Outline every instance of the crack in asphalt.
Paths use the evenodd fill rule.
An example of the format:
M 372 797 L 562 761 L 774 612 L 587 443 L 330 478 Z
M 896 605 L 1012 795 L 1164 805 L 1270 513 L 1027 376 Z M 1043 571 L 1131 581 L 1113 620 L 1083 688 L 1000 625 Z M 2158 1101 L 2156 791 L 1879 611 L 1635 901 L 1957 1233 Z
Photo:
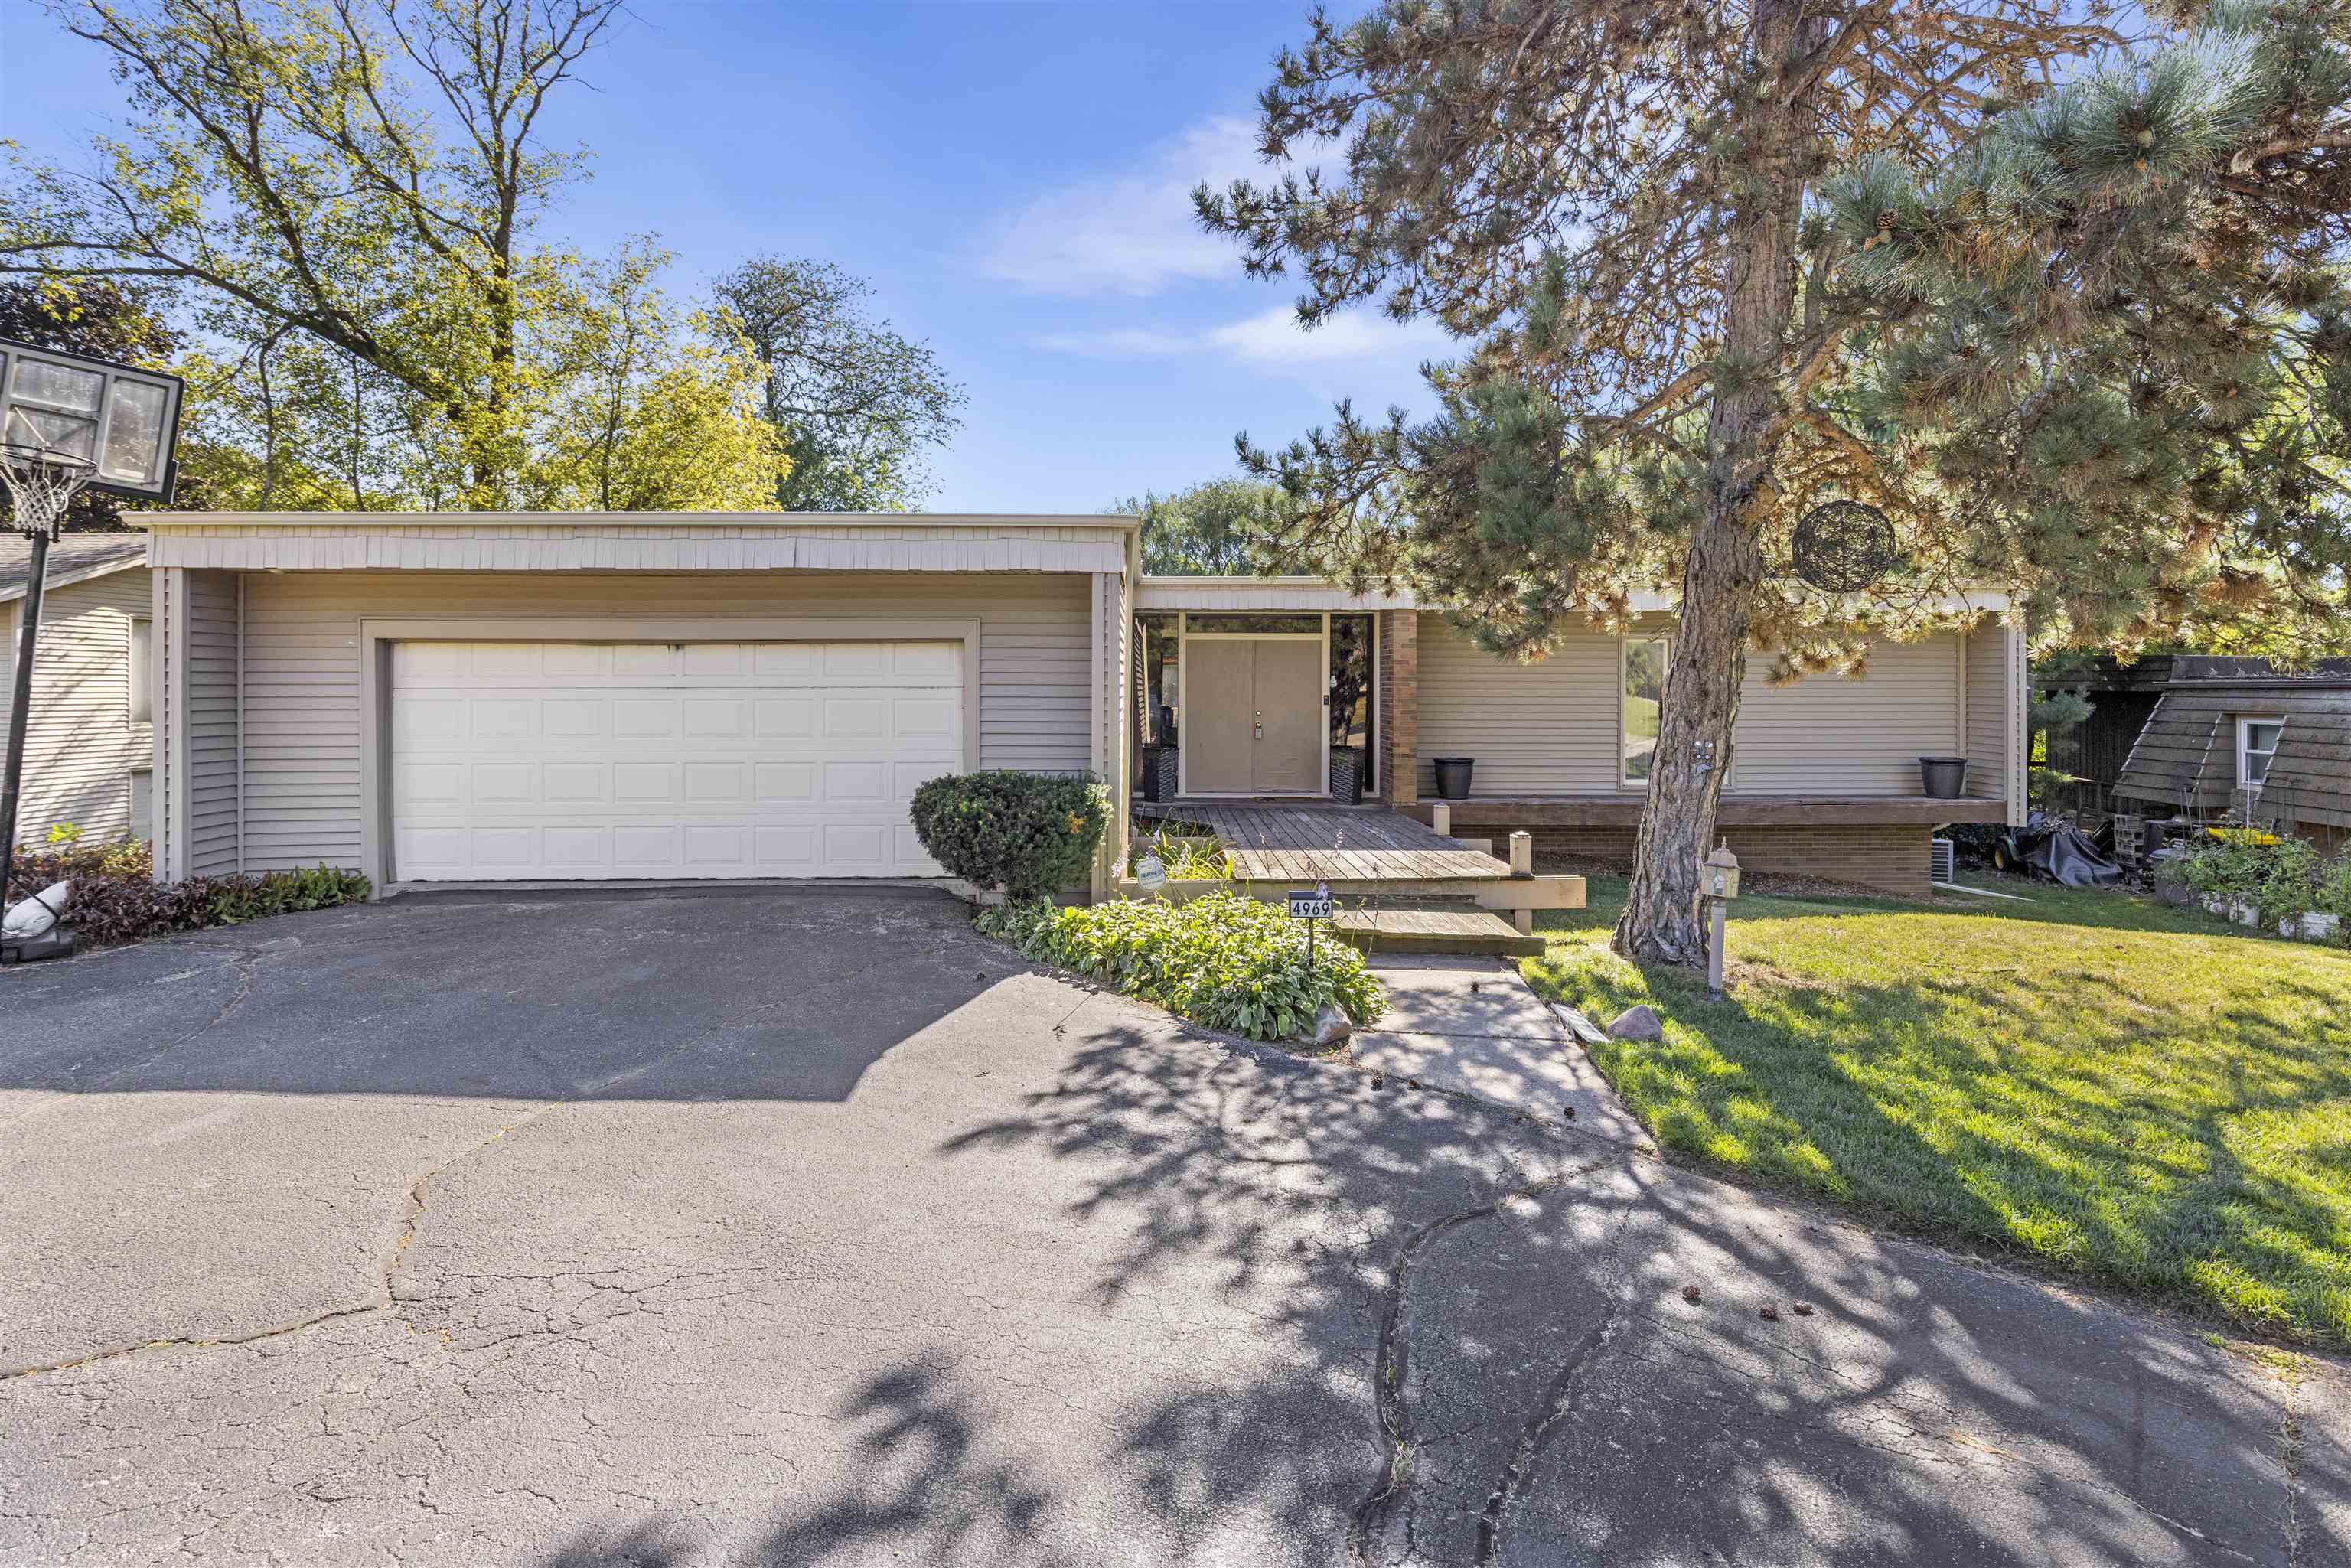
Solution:
M 1412 1269 L 1421 1251 L 1453 1230 L 1503 1216 L 1518 1204 L 1553 1190 L 1608 1162 L 1596 1162 L 1567 1175 L 1545 1177 L 1521 1186 L 1484 1205 L 1441 1218 L 1415 1230 L 1399 1248 L 1391 1263 L 1374 1360 L 1374 1396 L 1386 1457 L 1375 1479 L 1351 1514 L 1347 1548 L 1353 1562 L 1369 1566 L 1374 1546 L 1395 1503 L 1409 1489 L 1414 1466 L 1415 1429 L 1404 1390 L 1409 1369 L 1408 1312 Z
M 1608 1305 L 1601 1319 L 1576 1342 L 1548 1386 L 1543 1403 L 1523 1427 L 1510 1458 L 1492 1490 L 1479 1522 L 1476 1563 L 1482 1568 L 1498 1562 L 1505 1518 L 1555 1432 L 1575 1411 L 1583 1370 L 1607 1346 L 1626 1317 L 1628 1300 L 1624 1287 L 1623 1244 L 1630 1220 L 1630 1210 L 1619 1219 L 1615 1245 L 1610 1249 Z
M 330 1308 L 302 1319 L 244 1334 L 210 1337 L 178 1335 L 113 1347 L 59 1361 L 0 1371 L 0 1384 L 68 1371 L 155 1351 L 238 1347 L 295 1334 L 328 1323 L 381 1312 L 415 1333 L 424 1333 L 402 1312 L 393 1281 L 420 1230 L 427 1205 L 427 1190 L 435 1178 L 549 1113 L 653 1071 L 692 1051 L 740 1019 L 724 1019 L 643 1062 L 580 1085 L 568 1094 L 551 1098 L 426 1169 L 408 1187 L 402 1218 L 379 1267 L 379 1289 L 370 1300 Z M 153 1062 L 232 1017 L 253 992 L 259 960 L 270 955 L 264 949 L 225 949 L 211 944 L 189 944 L 231 952 L 231 966 L 237 977 L 230 996 L 209 1020 L 147 1057 L 97 1082 L 110 1082 Z M 897 961 L 887 960 L 831 976 L 790 1000 L 803 1000 L 810 994 L 849 982 Z M 751 1010 L 755 1014 L 782 1004 L 779 1000 Z M 447 1344 L 446 1333 L 431 1336 Z

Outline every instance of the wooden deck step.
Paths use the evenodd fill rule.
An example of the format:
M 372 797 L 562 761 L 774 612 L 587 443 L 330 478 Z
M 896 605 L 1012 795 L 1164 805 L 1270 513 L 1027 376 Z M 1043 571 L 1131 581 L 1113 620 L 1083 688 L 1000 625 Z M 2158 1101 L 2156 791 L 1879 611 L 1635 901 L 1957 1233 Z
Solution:
M 1520 935 L 1508 921 L 1488 912 L 1372 909 L 1341 911 L 1332 923 L 1338 937 L 1374 953 L 1468 954 L 1504 956 L 1539 956 L 1546 949 L 1543 936 Z
M 1234 881 L 1247 883 L 1330 883 L 1335 888 L 1402 883 L 1456 883 L 1506 880 L 1511 875 L 1508 863 L 1490 855 L 1467 850 L 1392 851 L 1268 850 L 1234 847 L 1228 852 Z

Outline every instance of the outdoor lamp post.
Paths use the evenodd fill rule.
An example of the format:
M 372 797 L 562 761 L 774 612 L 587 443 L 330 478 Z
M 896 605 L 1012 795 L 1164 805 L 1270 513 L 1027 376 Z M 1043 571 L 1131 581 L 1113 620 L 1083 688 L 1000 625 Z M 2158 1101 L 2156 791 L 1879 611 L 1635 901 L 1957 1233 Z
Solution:
M 1725 942 L 1728 902 L 1739 895 L 1740 864 L 1736 855 L 1728 849 L 1726 839 L 1702 863 L 1701 889 L 1709 904 L 1708 993 L 1718 999 L 1724 994 Z

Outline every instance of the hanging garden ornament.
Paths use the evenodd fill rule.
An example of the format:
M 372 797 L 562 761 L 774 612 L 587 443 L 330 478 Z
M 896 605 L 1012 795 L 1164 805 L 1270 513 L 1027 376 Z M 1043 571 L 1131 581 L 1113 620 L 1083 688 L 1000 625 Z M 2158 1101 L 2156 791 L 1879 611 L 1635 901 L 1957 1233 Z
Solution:
M 1796 575 L 1809 584 L 1831 592 L 1856 592 L 1870 587 L 1897 560 L 1899 550 L 1895 530 L 1883 510 L 1847 499 L 1823 504 L 1807 513 L 1796 523 L 1792 540 L 1792 563 Z

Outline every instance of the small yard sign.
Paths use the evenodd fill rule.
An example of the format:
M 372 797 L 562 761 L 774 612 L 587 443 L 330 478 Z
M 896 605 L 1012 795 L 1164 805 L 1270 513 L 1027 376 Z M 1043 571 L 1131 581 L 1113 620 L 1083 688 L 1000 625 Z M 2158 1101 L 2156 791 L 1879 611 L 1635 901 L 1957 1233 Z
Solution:
M 1289 915 L 1292 918 L 1307 922 L 1307 961 L 1311 968 L 1314 960 L 1315 922 L 1332 918 L 1333 902 L 1326 883 L 1319 883 L 1312 890 L 1292 889 L 1287 894 Z
M 1144 889 L 1156 889 L 1164 885 L 1166 880 L 1165 862 L 1155 852 L 1146 852 L 1136 863 L 1136 881 Z

